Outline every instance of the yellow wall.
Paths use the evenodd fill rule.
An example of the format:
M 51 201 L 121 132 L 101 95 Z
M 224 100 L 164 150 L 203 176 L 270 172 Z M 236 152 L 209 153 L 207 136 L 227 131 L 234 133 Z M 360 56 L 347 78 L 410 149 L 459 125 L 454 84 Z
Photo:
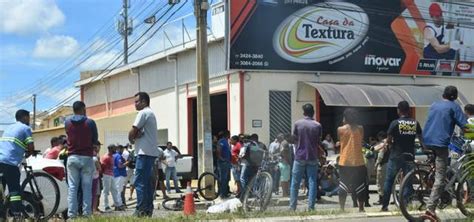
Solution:
M 56 137 L 62 135 L 66 135 L 65 130 L 63 126 L 59 126 L 61 127 L 57 127 L 43 130 L 38 130 L 33 132 L 33 138 L 36 150 L 40 150 L 43 152 L 48 148 L 50 148 L 50 141 L 52 137 Z
M 127 138 L 128 133 L 132 126 L 136 116 L 136 112 L 132 112 L 124 114 L 120 115 L 104 118 L 94 119 L 98 128 L 99 140 L 103 145 L 101 149 L 102 154 L 106 148 L 109 144 L 116 143 L 123 143 L 128 141 L 128 136 Z M 116 139 L 121 134 L 120 141 L 113 138 L 114 134 Z

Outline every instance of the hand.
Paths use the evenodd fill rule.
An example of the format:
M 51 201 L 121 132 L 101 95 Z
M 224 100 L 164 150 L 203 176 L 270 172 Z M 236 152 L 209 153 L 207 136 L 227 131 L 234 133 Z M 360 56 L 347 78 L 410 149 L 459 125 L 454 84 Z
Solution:
M 145 133 L 141 130 L 138 130 L 136 134 L 135 139 L 142 137 L 144 134 Z
M 449 44 L 450 48 L 454 50 L 459 50 L 461 48 L 462 42 L 455 40 L 453 42 L 452 40 Z

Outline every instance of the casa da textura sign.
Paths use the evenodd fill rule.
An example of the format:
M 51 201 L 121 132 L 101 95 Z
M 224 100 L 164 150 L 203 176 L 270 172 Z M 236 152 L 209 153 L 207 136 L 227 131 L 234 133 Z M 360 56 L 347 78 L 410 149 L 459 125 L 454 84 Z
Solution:
M 453 60 L 459 62 L 469 62 L 474 60 L 474 41 L 468 37 L 474 35 L 471 23 L 474 16 L 474 2 L 457 5 L 449 3 L 437 3 L 427 0 L 404 1 L 398 0 L 317 1 L 311 0 L 244 0 L 240 1 L 229 1 L 229 32 L 227 36 L 228 50 L 228 69 L 259 70 L 331 71 L 350 72 L 408 74 L 433 74 L 436 70 L 419 69 L 427 60 L 434 61 Z M 445 44 L 449 46 L 449 52 L 429 51 L 433 40 L 429 36 L 435 38 L 440 45 Z M 436 22 L 433 16 L 438 16 Z

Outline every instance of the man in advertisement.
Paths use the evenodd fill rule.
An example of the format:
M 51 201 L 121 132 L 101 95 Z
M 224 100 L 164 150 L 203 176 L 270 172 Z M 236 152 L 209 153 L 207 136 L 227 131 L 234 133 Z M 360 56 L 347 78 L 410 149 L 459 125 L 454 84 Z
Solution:
M 448 42 L 445 41 L 446 29 L 454 29 L 453 24 L 448 23 L 444 24 L 443 11 L 441 7 L 438 3 L 432 3 L 429 8 L 429 14 L 431 18 L 432 22 L 427 23 L 424 29 L 424 36 L 425 44 L 423 52 L 423 57 L 429 59 L 437 59 L 454 60 L 456 55 L 456 50 L 459 50 L 461 48 L 462 42 L 456 40 Z

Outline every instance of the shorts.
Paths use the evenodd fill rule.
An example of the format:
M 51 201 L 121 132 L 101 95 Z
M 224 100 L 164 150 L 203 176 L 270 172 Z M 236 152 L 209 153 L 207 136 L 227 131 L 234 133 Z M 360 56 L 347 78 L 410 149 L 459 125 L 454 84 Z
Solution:
M 347 193 L 355 194 L 358 198 L 360 200 L 365 197 L 366 197 L 367 193 L 366 185 L 367 181 L 367 169 L 364 164 L 364 166 L 340 166 L 340 180 L 339 184 L 341 191 L 345 191 Z
M 290 170 L 290 165 L 282 162 L 278 163 L 278 165 L 280 171 L 280 182 L 289 182 L 290 180 L 290 174 L 291 168 Z

